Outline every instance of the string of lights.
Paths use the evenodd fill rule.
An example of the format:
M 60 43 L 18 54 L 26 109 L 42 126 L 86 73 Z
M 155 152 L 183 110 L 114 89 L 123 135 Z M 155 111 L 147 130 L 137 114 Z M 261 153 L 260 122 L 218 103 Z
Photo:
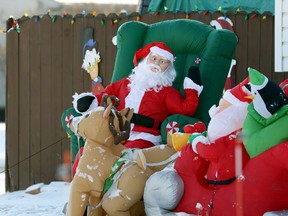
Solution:
M 87 13 L 83 10 L 80 14 L 73 16 L 65 11 L 62 11 L 62 15 L 56 14 L 53 15 L 50 9 L 46 12 L 48 13 L 37 15 L 32 17 L 36 23 L 40 21 L 45 15 L 47 15 L 51 18 L 51 22 L 54 23 L 60 18 L 71 18 L 71 22 L 72 26 L 74 24 L 76 19 L 80 17 L 99 19 L 101 24 L 104 25 L 109 22 L 111 26 L 116 24 L 123 19 L 128 18 L 134 18 L 135 16 L 135 20 L 140 21 L 141 21 L 141 14 L 136 12 L 131 14 L 127 12 L 123 15 L 116 18 L 112 18 L 108 16 L 102 15 L 104 14 L 97 14 L 96 10 L 91 13 Z M 19 19 L 16 19 L 12 16 L 9 17 L 8 23 L 10 23 L 8 30 L 6 30 L 0 29 L 0 33 L 7 33 L 12 30 L 17 30 L 15 31 L 20 32 L 20 28 L 21 24 L 22 23 L 30 19 L 32 19 L 31 18 L 28 13 L 24 13 L 23 17 Z M 247 20 L 253 19 L 258 16 L 262 16 L 262 20 L 264 20 L 268 17 L 266 15 L 262 15 L 256 12 L 254 13 L 250 13 L 246 14 L 244 19 Z M 209 11 L 199 11 L 198 7 L 196 4 L 194 8 L 196 10 L 190 12 L 196 12 L 200 13 L 205 16 L 209 14 Z M 170 12 L 167 10 L 169 10 L 167 6 L 164 6 L 164 13 Z M 218 13 L 222 13 L 222 8 L 220 5 L 217 11 Z M 188 19 L 190 18 L 190 14 L 186 12 L 185 18 Z M 151 15 L 157 16 L 161 13 L 160 12 L 156 12 Z M 238 8 L 235 12 L 236 14 L 241 12 L 240 8 Z M 224 18 L 228 16 L 224 14 Z M 177 11 L 177 13 L 181 12 L 182 11 Z

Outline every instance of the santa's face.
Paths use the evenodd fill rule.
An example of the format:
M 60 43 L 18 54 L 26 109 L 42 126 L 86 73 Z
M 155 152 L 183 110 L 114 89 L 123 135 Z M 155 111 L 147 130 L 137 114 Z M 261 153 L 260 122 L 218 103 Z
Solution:
M 164 67 L 167 62 L 161 62 L 164 58 L 156 59 L 155 62 L 159 62 L 158 65 L 154 63 L 151 63 L 151 60 L 149 60 L 150 56 L 149 56 L 145 58 L 138 64 L 138 66 L 133 69 L 133 74 L 129 76 L 131 82 L 130 87 L 135 87 L 141 89 L 150 90 L 152 89 L 156 91 L 156 92 L 160 91 L 163 87 L 168 86 L 172 86 L 174 80 L 176 76 L 176 72 L 172 64 L 170 62 L 167 67 Z
M 151 71 L 156 72 L 154 73 L 161 72 L 165 72 L 170 65 L 171 63 L 168 59 L 164 57 L 157 54 L 151 52 L 149 55 L 149 58 L 147 60 L 147 64 L 151 64 Z

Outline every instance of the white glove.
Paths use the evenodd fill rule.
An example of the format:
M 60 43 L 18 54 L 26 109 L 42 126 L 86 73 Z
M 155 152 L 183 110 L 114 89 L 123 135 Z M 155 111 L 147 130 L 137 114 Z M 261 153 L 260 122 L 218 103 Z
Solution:
M 197 84 L 194 82 L 189 77 L 185 77 L 183 84 L 184 89 L 194 89 L 198 92 L 198 96 L 200 95 L 203 89 L 203 88 L 202 84 L 201 86 Z

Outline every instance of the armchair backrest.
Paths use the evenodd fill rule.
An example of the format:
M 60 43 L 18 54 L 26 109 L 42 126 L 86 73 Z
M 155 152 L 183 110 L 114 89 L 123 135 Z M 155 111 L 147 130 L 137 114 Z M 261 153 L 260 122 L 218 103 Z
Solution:
M 207 124 L 210 120 L 208 112 L 211 106 L 218 103 L 222 95 L 226 79 L 234 53 L 237 42 L 236 36 L 233 32 L 226 30 L 217 30 L 210 26 L 199 21 L 184 19 L 175 19 L 161 22 L 149 25 L 138 21 L 132 21 L 125 23 L 118 29 L 117 36 L 117 55 L 112 78 L 112 82 L 119 80 L 129 75 L 134 67 L 133 62 L 134 53 L 139 49 L 148 44 L 155 41 L 162 41 L 171 49 L 176 59 L 174 63 L 177 72 L 177 76 L 174 82 L 173 86 L 183 94 L 183 79 L 187 76 L 189 68 L 198 64 L 194 61 L 198 58 L 201 59 L 199 66 L 201 82 L 204 87 L 204 89 L 200 96 L 198 108 L 194 116 Z

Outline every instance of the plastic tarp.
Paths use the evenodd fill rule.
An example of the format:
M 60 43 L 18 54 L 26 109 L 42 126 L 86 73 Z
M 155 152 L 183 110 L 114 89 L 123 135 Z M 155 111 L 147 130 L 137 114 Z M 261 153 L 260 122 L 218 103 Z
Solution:
M 181 12 L 189 13 L 193 11 L 202 12 L 207 11 L 211 13 L 218 11 L 225 13 L 229 11 L 235 13 L 239 10 L 248 13 L 257 12 L 261 14 L 265 12 L 269 12 L 274 15 L 275 8 L 275 4 L 274 0 L 252 0 L 254 1 L 248 0 L 212 0 L 214 1 L 208 0 L 151 0 L 148 10 L 150 13 L 161 12 L 159 13 L 172 12 L 176 13 Z

